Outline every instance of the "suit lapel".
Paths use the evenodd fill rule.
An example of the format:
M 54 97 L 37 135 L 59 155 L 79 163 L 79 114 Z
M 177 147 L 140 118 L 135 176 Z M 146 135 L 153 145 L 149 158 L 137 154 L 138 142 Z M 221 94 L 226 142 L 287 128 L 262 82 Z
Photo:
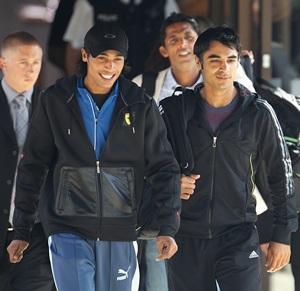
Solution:
M 2 129 L 10 139 L 11 139 L 16 143 L 17 143 L 15 134 L 13 126 L 13 121 L 10 112 L 10 110 L 6 95 L 5 94 L 1 85 L 0 86 L 0 126 Z

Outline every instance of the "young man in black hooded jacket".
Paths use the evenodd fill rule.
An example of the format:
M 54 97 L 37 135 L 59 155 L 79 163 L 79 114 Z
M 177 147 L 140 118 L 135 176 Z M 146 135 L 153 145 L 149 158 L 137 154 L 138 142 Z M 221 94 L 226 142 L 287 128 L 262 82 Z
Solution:
M 167 125 L 169 138 L 182 170 L 181 187 L 182 210 L 180 228 L 176 238 L 180 250 L 169 262 L 171 281 L 174 285 L 169 289 L 179 291 L 215 291 L 218 285 L 222 291 L 261 291 L 260 249 L 256 226 L 256 201 L 253 193 L 259 174 L 260 164 L 264 161 L 271 190 L 271 198 L 274 210 L 274 229 L 272 238 L 267 251 L 267 271 L 272 272 L 277 271 L 288 263 L 290 255 L 290 233 L 297 229 L 297 214 L 295 209 L 291 163 L 279 123 L 273 110 L 268 103 L 235 81 L 241 46 L 238 37 L 230 28 L 221 26 L 208 29 L 199 36 L 194 47 L 194 52 L 201 66 L 203 82 L 193 90 L 184 90 L 183 94 L 162 100 L 160 109 Z
M 138 225 L 137 216 L 143 197 L 143 187 L 145 177 L 154 190 L 153 195 L 154 210 L 160 225 L 157 239 L 158 259 L 168 259 L 176 252 L 177 246 L 173 238 L 178 228 L 180 204 L 179 191 L 179 169 L 166 136 L 166 129 L 154 102 L 137 85 L 120 76 L 128 50 L 128 40 L 123 30 L 112 26 L 96 25 L 87 32 L 82 52 L 83 76 L 61 79 L 42 94 L 40 103 L 33 118 L 26 143 L 17 181 L 16 208 L 14 216 L 15 238 L 8 248 L 11 262 L 16 263 L 20 261 L 27 246 L 34 215 L 39 199 L 39 189 L 45 184 L 40 200 L 41 220 L 49 237 L 48 239 L 52 269 L 57 289 L 61 291 L 78 290 L 99 291 L 138 290 L 138 269 L 136 257 L 136 241 Z

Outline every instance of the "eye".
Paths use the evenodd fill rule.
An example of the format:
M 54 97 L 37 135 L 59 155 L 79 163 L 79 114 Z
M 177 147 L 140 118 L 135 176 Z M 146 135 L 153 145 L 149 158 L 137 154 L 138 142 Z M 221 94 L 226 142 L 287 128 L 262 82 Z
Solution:
M 192 35 L 186 35 L 185 39 L 189 41 L 194 41 L 195 39 L 196 38 Z
M 171 38 L 169 41 L 170 44 L 176 44 L 178 40 L 176 39 L 178 38 Z
M 123 57 L 117 57 L 119 58 L 115 58 L 114 61 L 117 62 L 122 62 L 123 61 Z
M 218 59 L 210 59 L 210 62 L 213 63 L 219 63 L 221 61 Z
M 102 62 L 106 60 L 106 57 L 102 55 L 100 55 L 96 57 L 96 60 L 101 61 L 102 61 Z
M 228 63 L 236 63 L 237 60 L 235 59 L 230 59 L 229 58 Z

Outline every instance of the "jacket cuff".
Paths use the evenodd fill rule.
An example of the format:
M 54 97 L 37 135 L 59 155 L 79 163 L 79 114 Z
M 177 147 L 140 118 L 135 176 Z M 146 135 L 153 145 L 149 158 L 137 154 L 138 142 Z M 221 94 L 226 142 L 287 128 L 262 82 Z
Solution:
M 31 235 L 31 231 L 29 229 L 19 228 L 14 228 L 14 240 L 21 240 L 29 242 L 30 240 Z
M 275 242 L 281 243 L 285 244 L 290 245 L 291 235 L 291 231 L 285 228 L 286 227 L 279 226 L 275 226 L 273 230 L 272 241 Z
M 178 231 L 173 228 L 166 226 L 162 226 L 161 225 L 160 230 L 157 236 L 169 236 L 174 238 L 176 233 L 178 233 L 176 232 Z

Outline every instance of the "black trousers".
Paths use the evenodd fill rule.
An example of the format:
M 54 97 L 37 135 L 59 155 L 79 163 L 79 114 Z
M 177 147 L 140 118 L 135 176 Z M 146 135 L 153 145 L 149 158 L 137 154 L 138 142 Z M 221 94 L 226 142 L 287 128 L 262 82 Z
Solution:
M 299 226 L 297 231 L 292 233 L 291 238 L 291 262 L 292 272 L 294 277 L 295 283 L 295 291 L 300 291 L 300 214 L 298 214 L 298 226 Z
M 261 291 L 261 275 L 260 252 L 258 236 L 255 226 L 251 224 L 245 224 L 234 228 L 229 232 L 219 237 L 211 239 L 203 239 L 177 236 L 176 241 L 178 245 L 178 253 L 168 261 L 168 270 L 170 291 L 217 291 L 216 283 L 220 286 L 221 291 Z
M 9 261 L 8 253 L 6 251 L 0 261 L 0 291 L 51 291 L 53 287 L 53 281 L 48 252 L 48 247 L 46 238 L 42 228 L 41 224 L 36 224 L 33 229 L 30 243 L 28 249 L 24 252 L 24 256 L 20 263 L 12 264 Z M 7 245 L 10 243 L 13 238 L 13 232 L 8 232 Z

